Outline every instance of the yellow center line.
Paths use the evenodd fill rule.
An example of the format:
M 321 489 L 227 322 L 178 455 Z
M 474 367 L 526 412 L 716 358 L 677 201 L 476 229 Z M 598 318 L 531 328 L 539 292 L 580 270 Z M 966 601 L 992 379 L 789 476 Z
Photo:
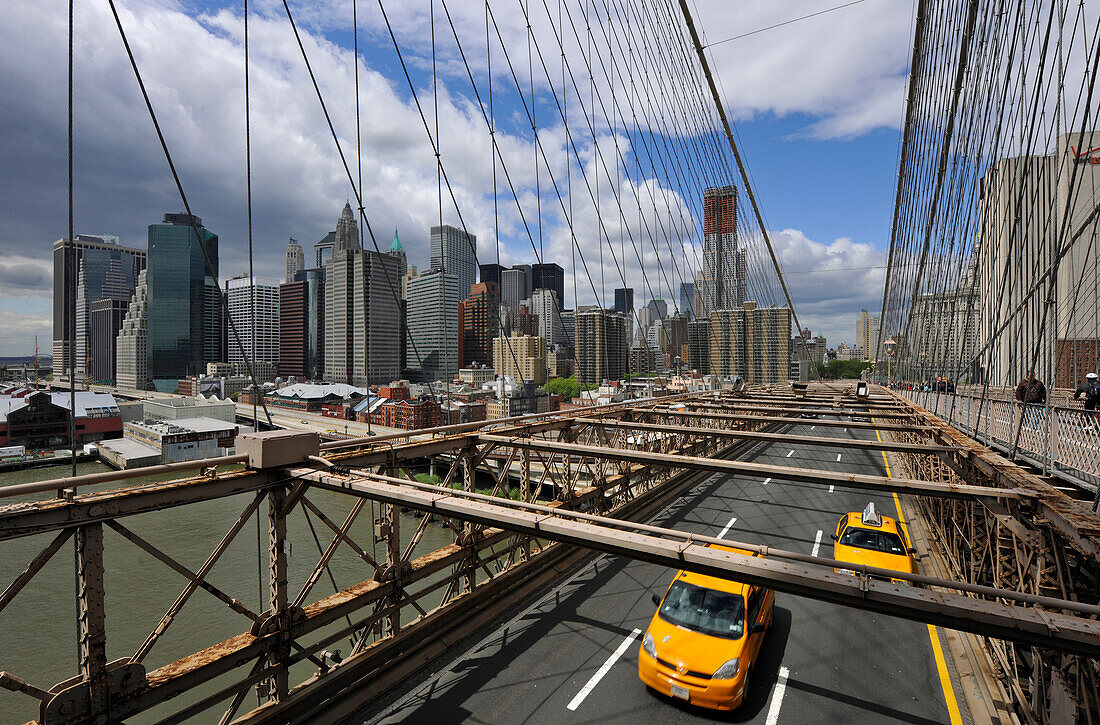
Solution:
M 962 725 L 963 722 L 949 674 L 947 669 L 945 657 L 941 646 L 939 634 L 935 626 L 928 623 L 927 627 L 937 669 L 950 719 L 951 725 Z M 895 504 L 898 520 L 902 526 L 907 526 L 897 493 L 893 491 L 892 496 Z M 892 477 L 890 466 L 885 451 L 881 451 L 888 478 Z M 877 428 L 875 431 L 877 440 L 882 443 L 881 432 Z M 872 422 L 877 422 L 873 417 Z

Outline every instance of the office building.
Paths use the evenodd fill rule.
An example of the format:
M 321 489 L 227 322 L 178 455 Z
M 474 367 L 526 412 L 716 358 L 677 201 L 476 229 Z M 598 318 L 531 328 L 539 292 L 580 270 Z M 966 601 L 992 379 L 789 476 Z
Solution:
M 458 305 L 461 300 L 458 279 L 454 274 L 440 269 L 431 269 L 408 281 L 407 318 L 408 341 L 407 346 L 407 366 L 409 373 L 421 382 L 449 381 L 453 379 L 460 365 L 458 359 Z
M 710 365 L 710 320 L 705 318 L 699 318 L 688 323 L 688 349 L 689 353 L 687 363 L 691 369 L 697 370 L 702 376 L 711 374 Z
M 397 260 L 399 274 L 402 278 L 408 274 L 408 268 L 407 255 L 399 239 L 398 230 L 395 226 L 393 239 L 387 253 L 392 256 Z
M 149 374 L 155 385 L 159 379 L 165 381 L 165 386 L 174 389 L 178 379 L 202 373 L 207 362 L 226 360 L 223 303 L 217 280 L 219 259 L 217 235 L 204 228 L 200 218 L 181 214 L 164 214 L 163 223 L 148 226 L 148 332 Z M 205 256 L 209 257 L 211 269 L 207 269 Z
M 319 380 L 324 377 L 323 358 L 324 318 L 324 274 L 322 269 L 307 269 L 297 273 L 294 281 L 279 286 L 279 358 L 278 371 L 281 376 L 291 375 L 308 380 Z
M 87 348 L 91 325 L 88 316 L 93 303 L 102 299 L 129 300 L 132 296 L 139 273 L 146 268 L 147 250 L 121 246 L 117 236 L 77 234 L 74 241 L 59 239 L 53 243 L 53 374 L 58 378 L 68 378 L 70 367 L 76 362 L 82 376 L 89 357 Z M 84 283 L 81 297 L 82 302 L 73 298 L 73 280 L 79 276 L 82 269 L 84 274 Z M 71 326 L 70 303 L 79 307 L 75 328 Z M 76 345 L 80 350 L 79 354 L 70 345 L 70 334 L 78 331 Z
M 978 351 L 977 329 L 979 324 L 978 287 L 972 273 L 977 272 L 971 267 L 971 274 L 967 275 L 957 287 L 943 292 L 919 294 L 914 301 L 910 312 L 909 329 L 909 359 L 916 367 L 915 371 L 918 379 L 927 381 L 941 376 L 959 381 L 979 382 L 978 369 L 975 359 Z
M 661 298 L 651 298 L 647 304 L 646 307 L 654 311 L 656 320 L 665 320 L 668 316 L 668 309 L 667 302 Z
M 1096 240 L 1100 227 L 1100 219 L 1094 215 L 1096 190 L 1100 184 L 1100 169 L 1094 149 L 1100 144 L 1100 131 L 1059 135 L 1053 154 L 1008 158 L 994 162 L 981 180 L 979 236 L 975 245 L 979 285 L 978 373 L 992 385 L 1013 387 L 1031 367 L 1048 388 L 1077 386 L 1084 371 L 1060 377 L 1058 350 L 1070 350 L 1069 341 L 1100 340 L 1100 303 Z M 1048 272 L 1060 254 L 1052 285 Z M 911 333 L 905 338 L 916 344 Z
M 531 265 L 532 283 L 532 296 L 535 290 L 546 289 L 555 292 L 559 311 L 564 309 L 564 271 L 562 267 L 554 262 Z
M 480 282 L 491 282 L 497 284 L 498 286 L 502 284 L 502 275 L 508 269 L 500 264 L 491 263 L 479 265 Z
M 688 315 L 681 313 L 676 313 L 664 320 L 662 324 L 658 347 L 663 355 L 665 363 L 669 369 L 676 370 L 678 366 L 687 365 L 689 341 Z
M 493 348 L 493 340 L 500 336 L 500 317 L 497 308 L 499 304 L 499 286 L 493 282 L 480 282 L 472 286 L 467 299 L 459 303 L 458 314 L 458 323 L 461 333 L 459 339 L 459 362 L 465 368 L 474 363 L 490 364 L 492 360 Z
M 563 335 L 561 313 L 556 291 L 546 289 L 535 289 L 530 299 L 524 301 L 524 305 L 538 318 L 538 334 L 545 339 L 548 345 L 554 345 L 563 342 Z
M 679 311 L 683 314 L 687 316 L 689 320 L 693 320 L 695 316 L 694 312 L 696 291 L 694 282 L 683 282 L 680 284 L 679 305 Z
M 547 348 L 545 340 L 539 336 L 513 334 L 508 337 L 496 337 L 493 342 L 493 361 L 494 371 L 497 376 L 507 376 L 519 381 L 532 381 L 537 385 L 544 385 L 547 380 Z
M 89 316 L 91 321 L 90 332 L 90 380 L 102 384 L 114 384 L 116 377 L 116 358 L 117 352 L 116 341 L 129 307 L 129 301 L 117 299 L 102 299 L 92 303 Z
M 116 383 L 119 388 L 135 390 L 146 390 L 150 385 L 148 351 L 148 303 L 147 270 L 142 270 L 139 274 L 136 288 L 116 339 Z
M 528 285 L 526 272 L 521 268 L 504 269 L 500 274 L 501 286 L 501 303 L 506 306 L 509 312 L 514 312 L 520 309 L 522 302 L 529 298 L 531 291 Z
M 298 272 L 305 268 L 304 251 L 301 245 L 295 239 L 290 238 L 285 255 L 285 282 L 292 282 Z
M 253 279 L 243 275 L 225 281 L 230 323 L 228 331 L 228 362 L 236 366 L 242 366 L 247 375 L 246 359 L 256 363 L 269 363 L 277 367 L 279 362 L 279 307 L 280 297 L 278 280 L 257 277 Z
M 746 302 L 743 307 L 712 312 L 710 318 L 710 373 L 725 376 L 741 376 L 748 384 L 763 384 L 787 381 L 790 370 L 789 343 L 791 331 L 791 317 L 789 308 L 758 308 L 754 302 Z
M 576 349 L 575 338 L 576 323 L 575 312 L 572 310 L 563 310 L 560 314 L 562 329 L 562 340 L 561 344 L 572 351 Z M 629 317 L 627 318 L 628 334 L 628 346 L 631 338 Z
M 478 269 L 476 259 L 476 236 L 465 232 L 449 225 L 431 227 L 430 248 L 430 269 L 441 269 L 455 277 L 460 293 L 460 299 L 466 299 L 477 280 Z
M 314 263 L 316 268 L 324 268 L 325 264 L 332 256 L 335 245 L 336 231 L 333 230 L 320 240 L 314 244 L 315 259 Z
M 351 212 L 350 205 L 346 204 L 337 223 L 332 256 L 325 265 L 323 317 L 324 321 L 323 346 L 324 377 L 327 381 L 361 386 L 390 381 L 400 376 L 400 258 L 395 255 L 366 251 L 361 248 L 356 222 Z
M 614 293 L 614 310 L 624 315 L 632 316 L 634 309 L 634 290 L 631 288 L 617 288 Z
M 717 188 L 707 188 L 704 193 L 704 212 L 703 279 L 702 310 L 697 314 L 708 314 L 716 310 L 728 310 L 741 306 L 745 301 L 746 262 L 744 252 L 738 247 L 737 220 L 737 189 L 734 185 Z
M 629 360 L 628 330 L 629 322 L 626 316 L 613 310 L 602 309 L 596 306 L 579 307 L 575 314 L 576 336 L 577 380 L 584 384 L 620 380 L 627 376 Z
M 857 317 L 855 346 L 863 348 L 864 359 L 869 360 L 877 359 L 880 334 L 880 317 L 871 315 L 864 308 Z

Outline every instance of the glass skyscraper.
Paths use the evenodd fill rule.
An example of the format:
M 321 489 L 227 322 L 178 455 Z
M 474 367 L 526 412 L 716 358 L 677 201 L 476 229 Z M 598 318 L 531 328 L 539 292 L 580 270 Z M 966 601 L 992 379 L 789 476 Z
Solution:
M 207 362 L 225 362 L 225 336 L 221 294 L 216 279 L 218 272 L 218 236 L 203 227 L 200 217 L 193 217 L 202 239 L 197 238 L 189 215 L 168 213 L 164 215 L 163 223 L 148 226 L 148 372 L 153 381 L 172 380 L 204 373 Z M 206 270 L 203 247 L 209 256 L 213 270 Z

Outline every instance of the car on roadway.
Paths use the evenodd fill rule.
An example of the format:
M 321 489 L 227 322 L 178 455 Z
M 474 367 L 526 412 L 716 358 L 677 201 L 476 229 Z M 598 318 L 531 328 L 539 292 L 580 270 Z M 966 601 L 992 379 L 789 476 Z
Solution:
M 833 558 L 839 561 L 908 573 L 917 573 L 915 550 L 903 524 L 893 518 L 881 515 L 871 501 L 862 512 L 848 512 L 841 517 L 832 538 L 834 542 Z M 838 567 L 837 573 L 857 574 L 856 570 Z M 894 582 L 909 583 L 905 579 L 888 578 Z
M 773 590 L 718 577 L 680 571 L 663 597 L 654 594 L 653 599 L 658 608 L 644 634 L 638 657 L 638 677 L 651 690 L 703 707 L 718 710 L 731 710 L 740 706 L 748 690 L 750 672 L 761 650 L 767 629 L 772 621 L 774 594 Z M 757 554 L 727 546 L 710 545 L 714 548 L 752 556 Z

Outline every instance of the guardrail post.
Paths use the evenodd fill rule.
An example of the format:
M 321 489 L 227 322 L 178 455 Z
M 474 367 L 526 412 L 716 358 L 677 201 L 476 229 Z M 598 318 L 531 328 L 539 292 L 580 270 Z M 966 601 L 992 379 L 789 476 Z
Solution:
M 397 605 L 401 598 L 401 592 L 399 587 L 402 562 L 402 553 L 400 535 L 400 510 L 398 506 L 390 504 L 382 504 L 384 521 L 383 528 L 386 540 L 386 570 L 394 577 L 395 585 L 386 603 L 392 610 L 386 618 L 386 635 L 395 635 L 400 631 L 401 623 L 400 609 Z
M 470 547 L 470 552 L 461 566 L 463 570 L 461 581 L 461 593 L 467 593 L 472 592 L 476 585 L 477 548 L 474 544 L 476 529 L 474 524 L 468 521 L 463 524 L 464 544 Z M 475 478 L 476 474 L 473 464 L 473 457 L 477 450 L 469 447 L 462 450 L 461 458 L 463 491 L 472 492 L 476 491 Z
M 97 523 L 78 526 L 75 539 L 78 597 L 79 649 L 79 663 L 81 676 L 88 685 L 90 723 L 111 723 L 110 690 L 106 657 L 105 598 L 102 525 Z

